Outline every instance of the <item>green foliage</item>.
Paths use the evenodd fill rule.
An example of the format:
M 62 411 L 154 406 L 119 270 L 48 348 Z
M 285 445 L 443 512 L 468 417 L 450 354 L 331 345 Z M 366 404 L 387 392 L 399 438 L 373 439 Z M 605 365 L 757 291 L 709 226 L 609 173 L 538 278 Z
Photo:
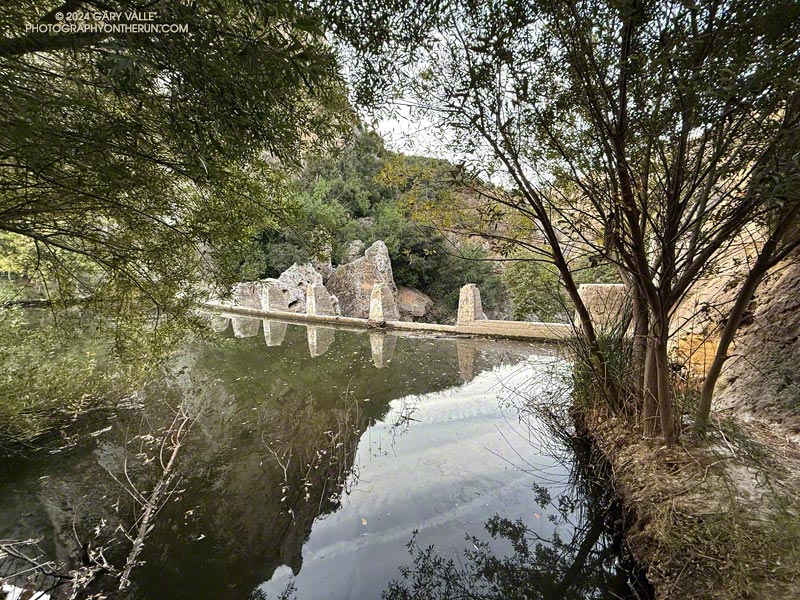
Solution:
M 358 129 L 342 148 L 320 154 L 312 158 L 291 187 L 291 226 L 266 229 L 259 238 L 266 265 L 263 276 L 276 276 L 294 263 L 306 262 L 317 256 L 330 256 L 336 264 L 345 261 L 349 243 L 357 238 L 369 245 L 378 240 L 384 241 L 389 251 L 397 284 L 418 288 L 450 310 L 456 309 L 459 288 L 467 282 L 480 285 L 486 305 L 492 307 L 500 303 L 502 283 L 479 245 L 468 242 L 454 244 L 435 229 L 414 220 L 413 201 L 434 197 L 443 198 L 455 192 L 446 174 L 452 167 L 447 163 L 430 158 L 396 155 L 386 150 L 380 137 L 372 131 Z
M 292 3 L 213 1 L 157 3 L 147 9 L 157 12 L 156 22 L 186 26 L 186 33 L 37 35 L 26 31 L 27 24 L 54 22 L 52 2 L 38 0 L 7 7 L 0 22 L 0 189 L 0 231 L 25 238 L 13 249 L 3 240 L 5 270 L 39 269 L 43 279 L 57 282 L 60 294 L 93 294 L 98 302 L 113 309 L 145 300 L 176 313 L 186 308 L 200 278 L 229 282 L 254 269 L 249 241 L 257 232 L 284 219 L 288 200 L 282 182 L 287 168 L 298 164 L 310 147 L 327 144 L 349 127 L 351 116 L 334 51 L 325 40 L 319 18 Z M 102 9 L 123 12 L 141 8 L 137 1 L 111 0 Z M 67 2 L 61 9 L 65 14 L 83 10 L 80 3 Z
M 161 359 L 168 355 L 176 340 L 182 339 L 183 326 L 177 327 L 176 321 L 162 325 L 158 336 L 152 336 L 153 319 L 149 315 L 127 312 L 124 319 L 113 323 L 99 317 L 62 312 L 56 322 L 48 311 L 13 308 L 1 308 L 3 326 L 0 330 L 0 443 L 0 451 L 13 452 L 22 445 L 29 445 L 50 433 L 54 434 L 63 426 L 85 411 L 113 405 L 127 397 L 151 375 Z
M 503 281 L 508 289 L 511 300 L 513 318 L 517 320 L 531 320 L 534 315 L 540 321 L 550 322 L 563 320 L 568 304 L 556 269 L 550 264 L 529 259 L 522 259 L 507 263 L 503 275 Z

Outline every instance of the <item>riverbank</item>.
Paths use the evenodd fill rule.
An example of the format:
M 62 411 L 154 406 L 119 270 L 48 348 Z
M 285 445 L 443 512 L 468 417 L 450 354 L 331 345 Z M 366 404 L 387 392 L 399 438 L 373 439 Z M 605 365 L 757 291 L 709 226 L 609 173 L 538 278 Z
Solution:
M 800 591 L 800 451 L 795 440 L 768 423 L 742 414 L 722 416 L 716 421 L 707 441 L 700 442 L 685 435 L 677 446 L 671 449 L 626 428 L 622 421 L 597 411 L 575 414 L 577 431 L 591 441 L 598 460 L 608 461 L 611 482 L 622 504 L 622 527 L 628 549 L 654 589 L 656 599 L 798 598 Z

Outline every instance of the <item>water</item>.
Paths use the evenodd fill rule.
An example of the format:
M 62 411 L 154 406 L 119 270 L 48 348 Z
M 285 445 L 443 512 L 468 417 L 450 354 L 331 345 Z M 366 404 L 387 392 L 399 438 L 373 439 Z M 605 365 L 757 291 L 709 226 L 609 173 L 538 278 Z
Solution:
M 86 541 L 121 572 L 139 535 L 143 544 L 130 571 L 130 587 L 114 594 L 119 598 L 216 600 L 278 597 L 291 584 L 297 599 L 378 598 L 424 548 L 432 544 L 435 551 L 409 575 L 439 585 L 455 575 L 474 591 L 487 583 L 478 572 L 488 559 L 509 565 L 516 578 L 527 573 L 531 589 L 520 592 L 520 580 L 512 584 L 521 597 L 624 597 L 628 592 L 613 542 L 603 527 L 605 507 L 579 473 L 573 453 L 534 419 L 518 412 L 523 399 L 539 395 L 561 381 L 555 374 L 563 364 L 554 347 L 526 343 L 399 336 L 244 319 L 213 319 L 210 324 L 218 333 L 218 343 L 190 342 L 165 373 L 121 408 L 82 419 L 55 444 L 40 452 L 0 462 L 0 539 L 40 538 L 41 556 L 61 563 L 61 570 L 79 565 Z M 93 591 L 113 592 L 119 580 L 101 575 Z M 454 572 L 440 569 L 435 557 L 456 559 Z M 143 525 L 146 501 L 154 500 L 158 511 Z M 166 476 L 174 440 L 181 442 Z M 520 551 L 522 533 L 531 553 Z M 496 526 L 492 537 L 486 526 L 493 519 Z

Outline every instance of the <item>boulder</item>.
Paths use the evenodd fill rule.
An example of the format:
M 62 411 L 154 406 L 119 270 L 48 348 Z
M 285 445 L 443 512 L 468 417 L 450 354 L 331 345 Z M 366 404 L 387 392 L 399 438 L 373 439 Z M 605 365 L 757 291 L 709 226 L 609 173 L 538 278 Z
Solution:
M 263 310 L 272 311 L 289 311 L 285 294 L 281 288 L 276 283 L 263 283 L 261 301 Z
M 339 266 L 327 282 L 327 289 L 337 297 L 342 315 L 366 319 L 369 315 L 371 294 L 374 284 L 382 283 L 388 286 L 393 296 L 397 295 L 397 290 L 393 277 L 390 257 L 385 242 L 377 241 L 365 251 L 364 256 L 346 264 Z
M 303 265 L 294 264 L 280 275 L 277 279 L 273 278 L 266 279 L 261 283 L 268 284 L 272 284 L 280 288 L 286 298 L 288 310 L 293 312 L 306 313 L 306 292 L 308 285 L 322 285 L 323 281 L 322 275 L 315 269 L 311 263 Z
M 311 261 L 312 266 L 322 275 L 323 280 L 327 280 L 331 275 L 335 271 L 331 261 L 332 257 L 332 245 L 327 242 L 320 251 Z
M 397 302 L 401 317 L 406 315 L 417 318 L 425 316 L 433 306 L 433 300 L 428 296 L 422 292 L 416 289 L 408 287 L 400 286 L 398 290 Z
M 261 296 L 262 290 L 262 284 L 259 282 L 240 282 L 233 287 L 232 300 L 234 306 L 244 307 L 258 309 L 262 308 Z
M 595 325 L 602 328 L 618 326 L 626 307 L 627 300 L 624 284 L 580 284 L 578 292 Z M 577 313 L 574 320 L 579 321 Z

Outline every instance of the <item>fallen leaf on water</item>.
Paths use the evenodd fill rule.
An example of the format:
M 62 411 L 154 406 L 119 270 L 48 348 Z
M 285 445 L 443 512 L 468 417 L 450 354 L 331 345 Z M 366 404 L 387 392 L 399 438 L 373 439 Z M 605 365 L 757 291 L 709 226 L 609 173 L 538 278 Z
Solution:
M 534 513 L 534 517 L 537 519 L 540 519 L 541 517 L 542 516 L 538 513 Z
M 367 524 L 367 520 L 363 518 L 361 520 L 361 524 L 364 526 L 368 525 Z

